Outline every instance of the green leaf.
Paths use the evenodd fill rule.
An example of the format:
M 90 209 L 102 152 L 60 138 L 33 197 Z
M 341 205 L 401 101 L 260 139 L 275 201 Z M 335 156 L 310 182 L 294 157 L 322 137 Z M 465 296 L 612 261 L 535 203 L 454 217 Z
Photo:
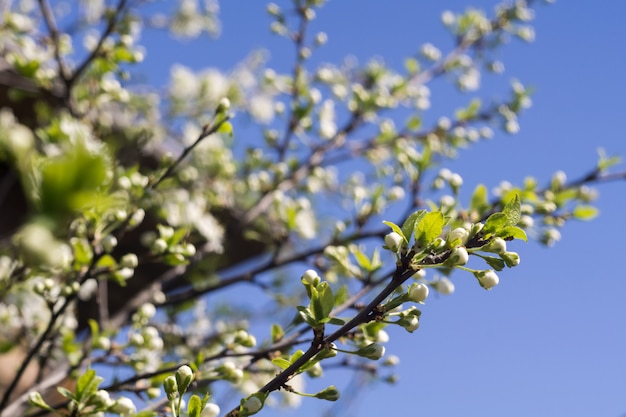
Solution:
M 334 306 L 334 296 L 331 288 L 327 282 L 321 282 L 318 287 L 319 291 L 319 298 L 321 305 L 321 310 L 322 316 L 316 317 L 319 320 L 326 318 L 329 316 Z
M 93 206 L 94 202 L 99 200 L 98 193 L 106 191 L 102 185 L 107 183 L 107 172 L 110 166 L 104 154 L 95 154 L 87 150 L 84 145 L 79 144 L 59 156 L 47 158 L 41 169 L 40 196 L 39 203 L 43 213 L 53 218 L 58 218 L 87 207 Z
M 616 156 L 611 157 L 607 157 L 606 153 L 604 149 L 600 148 L 598 150 L 599 158 L 598 165 L 598 170 L 604 171 L 613 166 L 621 162 L 621 158 Z
M 330 317 L 326 319 L 326 322 L 333 325 L 342 325 L 346 323 L 346 321 L 342 319 L 334 317 Z
M 588 220 L 592 219 L 598 215 L 598 209 L 592 206 L 584 205 L 580 205 L 575 208 L 572 212 L 573 218 L 580 220 Z
M 64 397 L 68 399 L 73 400 L 78 402 L 79 401 L 75 395 L 71 391 L 64 387 L 60 386 L 58 386 L 57 389 L 58 392 Z
M 83 401 L 88 397 L 92 395 L 97 391 L 98 387 L 103 380 L 103 378 L 96 375 L 96 371 L 92 369 L 88 369 L 85 373 L 80 376 L 77 381 L 76 392 L 76 397 L 79 402 Z
M 384 224 L 388 226 L 395 232 L 401 236 L 405 241 L 408 245 L 408 240 L 401 228 L 394 223 L 387 221 L 383 221 Z
M 86 239 L 78 238 L 70 238 L 70 243 L 72 247 L 74 255 L 74 263 L 77 269 L 90 264 L 93 258 L 93 251 L 91 246 Z
M 488 235 L 493 233 L 506 226 L 507 218 L 505 214 L 501 212 L 497 212 L 499 213 L 494 213 L 488 217 L 482 230 L 484 234 Z
M 521 215 L 521 205 L 519 195 L 515 194 L 514 198 L 512 200 L 508 201 L 504 208 L 502 212 L 506 217 L 506 221 L 505 226 L 515 226 L 519 223 Z
M 475 117 L 478 113 L 482 104 L 480 99 L 476 98 L 469 103 L 467 108 L 457 110 L 455 116 L 460 121 L 466 121 L 471 119 Z
M 286 369 L 291 365 L 290 361 L 287 360 L 283 358 L 274 358 L 273 360 L 272 358 L 272 363 L 277 366 L 284 370 L 285 369 Z
M 402 226 L 402 235 L 406 236 L 407 243 L 411 238 L 413 234 L 415 229 L 415 224 L 428 212 L 425 210 L 418 210 L 411 214 L 405 221 Z
M 370 273 L 372 270 L 372 265 L 369 258 L 357 247 L 356 246 L 351 250 L 359 266 Z
M 509 239 L 518 239 L 522 240 L 526 242 L 528 241 L 527 236 L 524 230 L 519 227 L 515 226 L 506 226 L 498 231 L 495 235 L 502 238 L 506 240 Z
M 335 305 L 339 305 L 346 301 L 350 296 L 350 293 L 348 289 L 347 285 L 343 284 L 336 292 L 335 290 L 335 299 L 334 303 Z
M 231 123 L 227 121 L 224 121 L 219 127 L 217 131 L 219 133 L 225 134 L 232 138 L 233 135 L 233 128 Z
M 299 358 L 303 356 L 304 352 L 301 350 L 296 350 L 292 355 L 289 360 L 290 364 L 292 364 L 298 360 Z
M 424 246 L 428 244 L 441 235 L 441 234 L 445 225 L 445 219 L 442 213 L 438 211 L 427 213 L 415 224 L 415 240 Z
M 166 254 L 163 258 L 164 261 L 167 265 L 172 266 L 187 265 L 189 262 L 189 260 L 185 258 L 183 254 L 177 253 L 169 253 L 171 254 Z
M 175 245 L 181 242 L 184 238 L 188 236 L 189 232 L 189 228 L 185 227 L 177 229 L 176 229 L 174 233 L 171 238 L 166 240 L 169 245 Z
M 199 396 L 195 395 L 192 395 L 189 400 L 188 407 L 188 416 L 191 417 L 200 417 L 200 415 L 202 411 L 202 401 Z

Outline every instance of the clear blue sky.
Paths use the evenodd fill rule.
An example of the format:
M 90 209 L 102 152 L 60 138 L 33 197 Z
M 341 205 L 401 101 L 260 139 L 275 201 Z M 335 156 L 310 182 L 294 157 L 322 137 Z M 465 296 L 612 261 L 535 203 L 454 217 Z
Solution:
M 397 385 L 375 384 L 343 416 L 409 415 L 435 417 L 589 417 L 620 417 L 626 414 L 626 277 L 621 261 L 626 258 L 624 206 L 626 182 L 600 185 L 599 217 L 593 222 L 568 224 L 562 232 L 563 240 L 549 250 L 535 243 L 514 245 L 523 258 L 520 267 L 500 273 L 500 285 L 490 292 L 483 291 L 470 276 L 455 275 L 456 293 L 447 297 L 430 297 L 423 309 L 421 327 L 414 335 L 392 330 L 388 353 L 402 357 Z M 626 2 L 619 0 L 590 1 L 562 0 L 550 6 L 536 6 L 536 41 L 530 45 L 515 41 L 503 49 L 500 56 L 507 70 L 502 80 L 514 77 L 535 87 L 533 107 L 520 118 L 521 132 L 515 136 L 500 135 L 467 151 L 450 168 L 462 174 L 469 189 L 481 181 L 491 188 L 504 178 L 517 183 L 530 174 L 545 182 L 557 169 L 564 169 L 572 179 L 587 172 L 595 164 L 597 147 L 604 147 L 608 153 L 626 155 L 626 25 Z M 313 28 L 327 32 L 330 40 L 314 60 L 337 62 L 350 53 L 363 61 L 378 55 L 397 68 L 426 41 L 443 47 L 451 43 L 438 20 L 442 10 L 462 11 L 469 5 L 491 10 L 496 2 L 483 0 L 468 1 L 335 0 L 320 10 Z M 263 1 L 221 1 L 223 33 L 219 41 L 197 41 L 181 45 L 147 32 L 143 40 L 148 52 L 144 68 L 151 80 L 164 84 L 173 61 L 198 69 L 209 66 L 230 69 L 252 49 L 266 47 L 271 51 L 270 66 L 288 70 L 294 50 L 285 40 L 270 35 Z M 284 414 L 315 417 L 330 404 L 306 399 L 302 408 Z M 453 111 L 445 92 L 433 91 L 433 118 Z M 506 90 L 486 90 L 484 96 L 503 95 Z M 335 383 L 335 374 L 328 372 L 326 382 Z M 477 157 L 490 163 L 476 163 Z

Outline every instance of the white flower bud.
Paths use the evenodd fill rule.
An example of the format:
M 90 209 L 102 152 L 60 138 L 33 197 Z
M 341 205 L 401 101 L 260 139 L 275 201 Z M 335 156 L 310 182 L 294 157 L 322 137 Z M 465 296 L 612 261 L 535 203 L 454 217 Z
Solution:
M 383 365 L 388 366 L 396 366 L 398 365 L 400 361 L 399 357 L 398 357 L 394 355 L 388 355 L 385 360 L 383 364 Z
M 484 250 L 490 252 L 501 254 L 505 252 L 506 252 L 506 241 L 503 239 L 499 237 L 495 237 L 489 244 L 487 244 Z
M 433 283 L 434 287 L 440 294 L 447 295 L 451 294 L 454 292 L 455 288 L 454 284 L 447 277 L 443 277 Z
M 455 173 L 450 176 L 449 181 L 450 185 L 454 188 L 459 188 L 463 183 L 463 178 L 457 173 Z
M 414 283 L 409 287 L 408 294 L 409 300 L 414 302 L 421 303 L 428 297 L 429 291 L 428 287 L 424 284 L 420 283 Z
M 202 411 L 200 415 L 200 417 L 217 417 L 220 413 L 220 408 L 217 404 L 213 403 L 207 403 Z
M 156 308 L 153 304 L 149 303 L 143 303 L 138 310 L 138 314 L 143 318 L 149 319 L 153 317 L 156 313 Z
M 176 381 L 176 379 L 173 375 L 169 375 L 163 382 L 163 386 L 166 394 L 169 400 L 170 399 L 171 400 L 177 397 L 178 393 L 178 385 Z
M 142 209 L 137 209 L 132 215 L 130 220 L 129 223 L 130 226 L 136 226 L 143 222 L 143 221 L 145 217 L 145 211 Z
M 255 396 L 249 396 L 245 401 L 242 406 L 244 412 L 248 415 L 255 414 L 262 409 L 263 405 L 263 404 L 260 399 Z
M 98 390 L 90 400 L 90 402 L 94 404 L 99 408 L 107 408 L 113 405 L 115 401 L 110 398 L 108 391 L 104 390 Z
M 227 112 L 231 107 L 231 103 L 229 99 L 226 97 L 224 97 L 220 99 L 216 112 L 217 113 Z
M 410 316 L 404 318 L 400 321 L 400 325 L 406 329 L 404 330 L 406 330 L 411 333 L 418 329 L 420 324 L 419 322 L 419 318 L 418 317 L 414 315 L 410 315 Z
M 455 265 L 465 265 L 468 261 L 469 259 L 469 255 L 466 249 L 466 248 L 461 246 L 454 249 L 451 254 L 448 260 L 449 263 L 454 266 Z
M 464 245 L 466 243 L 469 236 L 469 231 L 464 228 L 459 227 L 454 229 L 449 232 L 447 241 L 451 244 L 451 243 L 455 241 L 460 240 L 460 245 Z
M 116 237 L 112 235 L 107 235 L 102 238 L 101 242 L 103 250 L 107 253 L 111 253 L 118 243 Z
M 136 407 L 131 399 L 124 397 L 120 397 L 116 402 L 112 409 L 112 411 L 119 414 L 124 417 L 130 416 L 136 412 Z
M 168 246 L 165 240 L 161 239 L 156 239 L 152 244 L 151 248 L 153 252 L 159 254 L 163 253 L 167 250 Z
M 194 374 L 190 367 L 186 365 L 182 365 L 184 366 L 179 367 L 175 374 L 176 381 L 178 385 L 178 390 L 181 395 L 185 392 L 193 380 L 194 378 Z
M 124 267 L 125 268 L 136 268 L 138 265 L 138 259 L 137 255 L 133 253 L 131 253 L 124 255 L 120 260 L 120 266 Z
M 518 224 L 520 227 L 527 228 L 531 228 L 534 224 L 534 220 L 531 216 L 527 215 L 522 215 Z
M 321 280 L 317 272 L 318 271 L 316 271 L 312 269 L 307 269 L 309 270 L 306 270 L 302 277 L 302 281 L 314 286 L 318 284 Z
M 387 234 L 384 239 L 385 244 L 391 251 L 396 252 L 401 248 L 404 238 L 395 232 L 390 232 L 392 233 Z
M 492 270 L 488 270 L 484 271 L 480 271 L 474 274 L 482 287 L 488 290 L 496 286 L 499 282 L 499 278 L 497 274 Z
M 102 336 L 100 336 L 95 340 L 93 344 L 95 349 L 101 349 L 107 351 L 110 349 L 111 345 L 110 339 L 106 337 Z

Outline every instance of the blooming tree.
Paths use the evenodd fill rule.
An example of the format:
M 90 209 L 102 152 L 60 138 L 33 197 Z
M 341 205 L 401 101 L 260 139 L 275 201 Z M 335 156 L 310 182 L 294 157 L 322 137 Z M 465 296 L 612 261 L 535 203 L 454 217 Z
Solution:
M 430 293 L 452 294 L 454 275 L 470 275 L 486 290 L 496 287 L 507 269 L 520 265 L 520 256 L 506 247 L 509 240 L 533 238 L 549 246 L 560 239 L 559 229 L 568 220 L 594 217 L 592 183 L 625 177 L 607 171 L 617 160 L 602 155 L 596 167 L 572 182 L 558 171 L 544 188 L 531 177 L 519 186 L 505 182 L 491 195 L 483 184 L 473 185 L 469 202 L 462 199 L 463 176 L 442 166 L 476 142 L 519 131 L 518 114 L 530 105 L 529 89 L 515 80 L 506 101 L 489 101 L 480 90 L 481 73 L 504 71 L 496 52 L 510 37 L 533 41 L 533 10 L 525 0 L 499 6 L 491 14 L 474 9 L 442 13 L 442 22 L 456 42 L 449 52 L 427 43 L 397 71 L 381 62 L 311 65 L 310 57 L 328 41 L 326 33 L 311 33 L 310 23 L 323 9 L 324 0 L 296 0 L 267 6 L 269 30 L 295 47 L 292 71 L 285 73 L 267 67 L 262 54 L 255 53 L 230 72 L 173 65 L 167 89 L 144 85 L 132 77 L 145 55 L 139 34 L 146 28 L 168 31 L 180 38 L 219 34 L 218 4 L 188 0 L 154 9 L 147 2 L 83 0 L 75 11 L 41 0 L 10 3 L 0 10 L 0 211 L 4 223 L 0 226 L 0 409 L 1 416 L 58 414 L 64 416 L 183 416 L 250 416 L 280 401 L 295 405 L 300 395 L 336 402 L 341 395 L 331 379 L 322 391 L 308 393 L 305 383 L 308 378 L 322 378 L 325 367 L 339 367 L 392 380 L 371 363 L 393 367 L 398 358 L 385 356 L 386 328 L 396 325 L 411 333 L 419 329 L 421 310 Z M 430 122 L 430 82 L 445 76 L 468 98 L 465 106 Z M 245 284 L 258 292 L 211 304 L 206 301 Z M 216 404 L 215 390 L 236 392 L 240 402 Z M 237 134 L 251 120 L 258 128 L 252 135 Z

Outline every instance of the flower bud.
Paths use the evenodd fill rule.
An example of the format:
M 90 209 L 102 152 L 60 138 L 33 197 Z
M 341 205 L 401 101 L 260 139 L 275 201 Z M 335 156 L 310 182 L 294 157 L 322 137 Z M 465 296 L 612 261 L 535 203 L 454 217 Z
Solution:
M 111 345 L 110 339 L 106 337 L 102 336 L 99 336 L 98 338 L 94 340 L 93 345 L 94 349 L 101 349 L 107 351 L 110 349 Z
M 114 406 L 112 407 L 112 411 L 119 414 L 124 417 L 131 416 L 129 415 L 135 414 L 136 410 L 136 406 L 134 404 L 131 399 L 124 397 L 120 397 L 116 402 Z
M 235 335 L 235 340 L 234 338 L 235 343 L 236 343 L 244 347 L 253 347 L 256 345 L 256 341 L 255 337 L 251 335 L 247 332 L 244 330 L 239 330 Z
M 157 254 L 161 254 L 165 252 L 167 250 L 168 246 L 165 240 L 161 239 L 156 239 L 153 243 L 151 247 L 152 251 Z
M 449 232 L 447 242 L 448 240 L 448 244 L 454 247 L 465 244 L 469 236 L 469 232 L 464 228 L 459 227 L 454 229 Z
M 409 300 L 414 302 L 421 303 L 428 297 L 429 291 L 428 287 L 424 284 L 420 283 L 413 283 L 409 288 L 408 292 L 408 296 Z
M 529 228 L 533 226 L 534 224 L 534 218 L 528 215 L 522 215 L 518 224 L 520 227 L 525 228 Z
M 116 210 L 113 214 L 114 217 L 118 222 L 122 222 L 126 220 L 127 218 L 127 212 L 124 210 Z
M 31 405 L 42 408 L 47 408 L 49 407 L 39 392 L 30 392 L 28 395 L 28 401 Z
M 402 245 L 404 240 L 402 236 L 395 232 L 391 232 L 384 237 L 385 246 L 391 250 L 393 252 L 398 252 Z
M 151 387 L 146 390 L 146 393 L 150 399 L 155 399 L 161 396 L 161 392 L 159 388 L 157 387 Z
M 163 385 L 167 397 L 170 401 L 178 397 L 178 385 L 175 377 L 171 375 L 164 380 Z
M 132 253 L 128 253 L 121 258 L 119 263 L 121 267 L 126 268 L 136 268 L 138 265 L 138 258 L 136 254 Z
M 108 391 L 104 390 L 99 390 L 90 398 L 89 402 L 94 405 L 98 408 L 109 408 L 116 402 L 110 398 Z
M 200 417 L 217 417 L 220 413 L 220 408 L 217 404 L 213 403 L 207 403 L 202 411 L 200 415 Z
M 241 406 L 242 410 L 245 415 L 250 415 L 255 414 L 263 408 L 263 402 L 256 396 L 251 396 L 246 399 Z
M 312 378 L 317 378 L 322 376 L 323 374 L 323 369 L 320 363 L 318 362 L 317 362 L 305 372 Z
M 178 392 L 182 395 L 187 389 L 193 380 L 194 378 L 194 374 L 190 367 L 186 365 L 183 365 L 176 371 L 175 376 L 176 381 L 178 385 Z
M 306 270 L 302 277 L 302 281 L 303 283 L 307 283 L 313 286 L 317 286 L 321 280 L 317 272 L 318 271 L 316 271 L 312 269 L 308 269 L 310 270 Z
M 117 245 L 117 240 L 115 236 L 109 235 L 107 235 L 102 238 L 101 242 L 103 250 L 107 253 L 111 253 L 113 250 Z
M 410 333 L 412 333 L 419 328 L 419 320 L 418 316 L 414 315 L 411 315 L 404 317 L 396 323 L 403 327 Z
M 479 271 L 474 274 L 478 280 L 480 285 L 484 288 L 488 290 L 496 286 L 499 282 L 499 278 L 496 273 L 492 270 L 487 270 L 483 271 Z
M 484 251 L 491 252 L 499 254 L 506 252 L 506 241 L 503 239 L 499 237 L 494 237 L 483 249 Z
M 144 303 L 144 304 L 140 306 L 137 312 L 142 318 L 150 319 L 151 318 L 156 314 L 156 307 L 151 303 Z M 158 333 L 157 331 L 157 335 L 158 337 Z
M 142 209 L 137 209 L 132 215 L 129 221 L 129 226 L 136 226 L 142 223 L 145 217 L 145 211 Z
M 448 295 L 453 293 L 455 289 L 455 287 L 453 283 L 447 277 L 443 277 L 433 283 L 433 285 L 437 292 L 444 295 Z
M 356 352 L 359 356 L 374 360 L 378 360 L 383 356 L 385 352 L 385 347 L 377 343 L 372 343 L 365 347 L 360 349 Z
M 500 257 L 505 261 L 506 265 L 510 268 L 519 265 L 520 261 L 520 259 L 519 255 L 515 252 L 506 252 L 500 255 Z
M 223 113 L 228 112 L 231 106 L 231 102 L 230 101 L 227 97 L 224 97 L 220 99 L 220 100 L 216 110 L 216 113 Z
M 340 398 L 340 394 L 336 386 L 332 385 L 327 388 L 315 394 L 315 397 L 319 399 L 323 399 L 329 401 L 335 401 L 339 399 Z
M 447 263 L 452 266 L 461 265 L 465 265 L 469 259 L 469 255 L 465 247 L 460 246 L 454 249 L 450 255 L 448 259 Z
M 392 355 L 388 355 L 384 361 L 383 365 L 386 366 L 396 366 L 399 364 L 400 360 L 398 356 Z

